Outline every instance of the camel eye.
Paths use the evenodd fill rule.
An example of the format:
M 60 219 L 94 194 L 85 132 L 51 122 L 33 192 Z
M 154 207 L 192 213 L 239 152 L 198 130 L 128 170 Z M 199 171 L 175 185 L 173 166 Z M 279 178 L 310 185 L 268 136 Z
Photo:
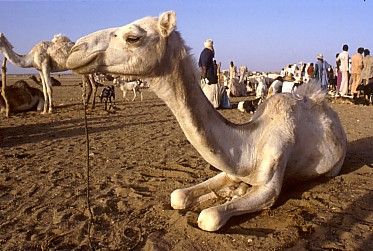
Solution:
M 126 38 L 126 42 L 130 44 L 133 44 L 139 41 L 140 39 L 140 37 L 136 36 L 129 36 Z

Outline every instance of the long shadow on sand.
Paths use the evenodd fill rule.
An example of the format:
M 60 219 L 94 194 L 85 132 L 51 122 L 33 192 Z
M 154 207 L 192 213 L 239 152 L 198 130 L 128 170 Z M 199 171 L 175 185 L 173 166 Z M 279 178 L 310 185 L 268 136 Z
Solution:
M 29 143 L 38 143 L 47 140 L 54 140 L 70 138 L 85 135 L 84 125 L 84 121 L 83 117 L 78 119 L 68 119 L 43 123 L 0 128 L 0 147 L 14 147 Z M 167 122 L 173 120 L 173 118 L 148 120 L 145 122 L 131 122 L 131 117 L 135 117 L 143 115 L 152 115 L 148 112 L 143 113 L 139 113 L 135 115 L 116 115 L 112 118 L 108 118 L 107 116 L 92 117 L 88 118 L 89 133 L 92 134 L 107 131 L 120 129 L 142 125 L 148 125 Z

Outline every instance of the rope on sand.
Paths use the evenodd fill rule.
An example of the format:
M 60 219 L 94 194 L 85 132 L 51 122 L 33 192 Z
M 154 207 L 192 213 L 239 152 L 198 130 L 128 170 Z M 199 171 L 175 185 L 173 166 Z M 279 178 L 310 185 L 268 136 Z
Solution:
M 84 115 L 85 134 L 86 138 L 86 199 L 87 207 L 89 212 L 88 231 L 87 229 L 88 235 L 88 239 L 89 245 L 91 250 L 94 250 L 92 243 L 91 236 L 91 228 L 93 221 L 93 215 L 90 202 L 90 174 L 89 147 L 89 136 L 87 118 L 87 107 L 88 105 L 84 97 L 85 97 L 86 88 L 83 87 L 83 95 Z

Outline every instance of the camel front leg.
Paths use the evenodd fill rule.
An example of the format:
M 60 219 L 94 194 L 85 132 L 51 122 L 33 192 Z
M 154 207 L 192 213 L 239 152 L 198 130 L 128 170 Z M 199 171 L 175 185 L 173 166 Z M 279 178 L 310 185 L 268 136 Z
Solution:
M 191 187 L 187 188 L 174 190 L 171 194 L 171 206 L 175 209 L 184 209 L 191 205 L 195 203 L 201 203 L 210 199 L 217 197 L 215 191 L 222 189 L 224 187 L 232 185 L 236 183 L 228 177 L 226 173 L 223 172 L 201 183 Z
M 44 110 L 43 113 L 46 113 L 46 104 L 49 105 L 48 113 L 52 113 L 53 109 L 52 100 L 52 86 L 50 73 L 50 69 L 49 62 L 45 62 L 42 66 L 42 74 L 44 78 L 44 81 L 48 98 L 45 102 L 44 106 Z M 44 87 L 43 90 L 44 92 Z
M 46 83 L 42 72 L 40 70 L 39 73 L 41 79 L 43 91 L 44 99 L 43 109 L 42 114 L 46 114 L 47 113 L 48 105 L 48 99 Z
M 90 74 L 89 77 L 89 83 L 91 87 L 92 93 L 93 94 L 91 107 L 92 111 L 95 107 L 95 100 L 97 92 L 97 84 L 92 74 Z
M 95 107 L 95 100 L 97 92 L 97 85 L 94 83 L 92 83 L 92 89 L 93 95 L 91 109 L 94 109 Z
M 277 166 L 277 170 L 273 174 L 272 178 L 267 182 L 262 185 L 257 185 L 252 187 L 242 196 L 233 198 L 232 200 L 220 205 L 208 208 L 201 211 L 198 218 L 198 226 L 205 231 L 216 231 L 222 227 L 231 217 L 244 214 L 258 211 L 272 206 L 278 197 L 280 193 L 283 181 L 284 166 L 282 167 Z
M 4 57 L 2 66 L 1 71 L 2 77 L 1 96 L 2 96 L 5 103 L 5 116 L 8 117 L 10 116 L 10 110 L 8 98 L 6 88 L 7 83 L 6 72 L 7 68 L 6 67 L 7 58 L 5 57 Z
M 92 89 L 91 82 L 88 75 L 82 75 L 82 99 L 84 106 L 88 107 L 88 102 L 89 104 L 90 97 L 92 93 Z
M 94 80 L 92 76 L 92 80 L 91 82 L 93 95 L 92 100 L 92 109 L 95 109 L 96 105 L 96 100 L 97 88 L 97 84 L 95 80 Z

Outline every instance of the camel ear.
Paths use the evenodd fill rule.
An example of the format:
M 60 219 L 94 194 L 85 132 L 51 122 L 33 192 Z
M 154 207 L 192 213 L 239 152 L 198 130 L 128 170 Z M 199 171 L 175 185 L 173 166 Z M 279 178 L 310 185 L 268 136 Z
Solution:
M 175 30 L 176 26 L 176 13 L 173 11 L 168 11 L 161 14 L 160 13 L 158 24 L 160 31 L 160 32 L 163 37 L 167 37 Z

